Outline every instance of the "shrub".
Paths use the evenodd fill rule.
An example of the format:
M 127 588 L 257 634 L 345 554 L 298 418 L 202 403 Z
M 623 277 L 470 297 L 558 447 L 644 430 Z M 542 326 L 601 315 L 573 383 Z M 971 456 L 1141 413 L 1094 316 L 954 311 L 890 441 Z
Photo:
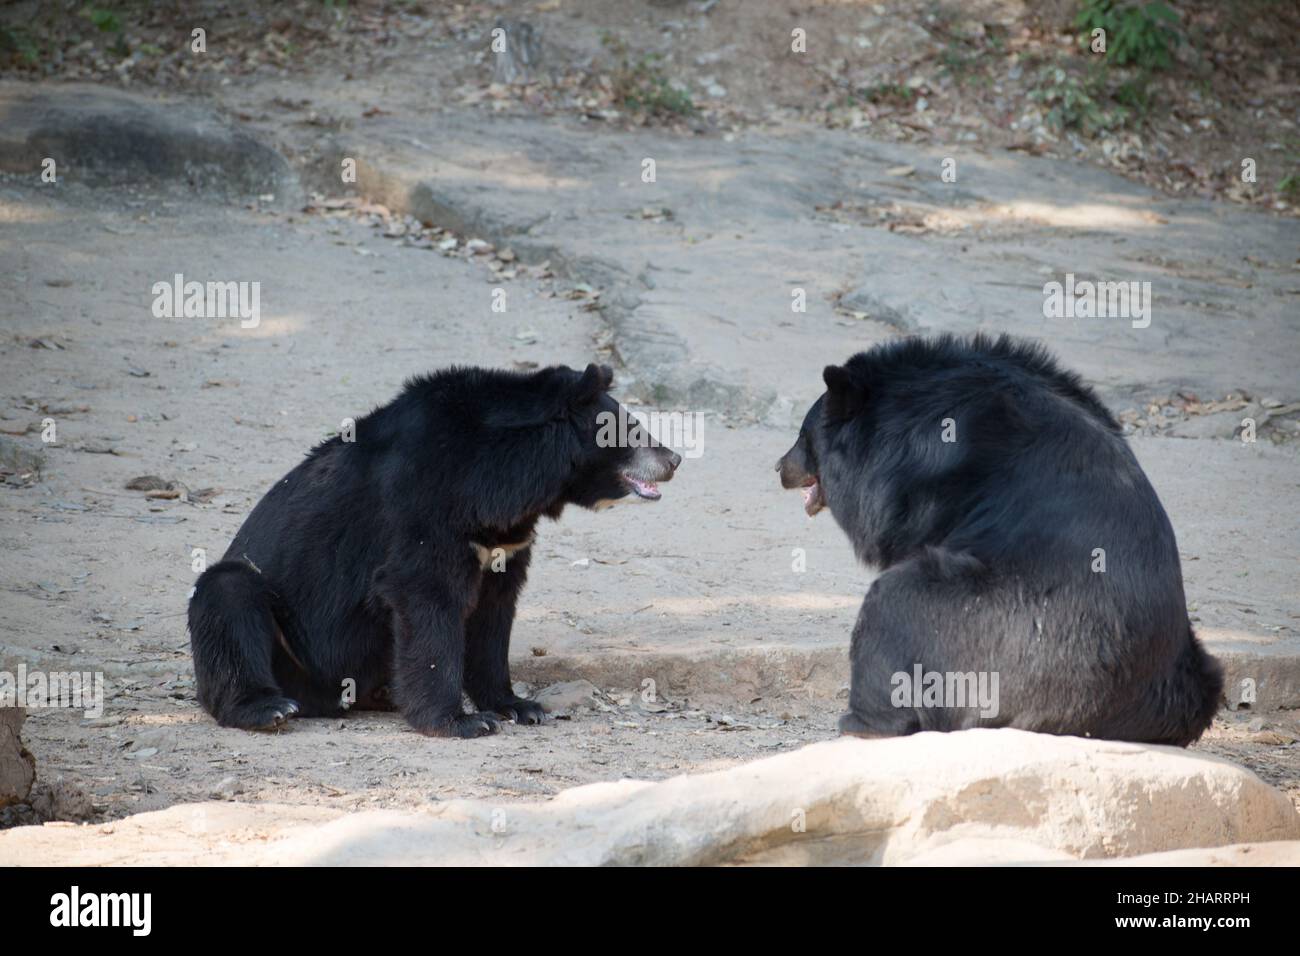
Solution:
M 1115 0 L 1086 0 L 1075 20 L 1075 26 L 1090 34 L 1097 29 L 1104 29 L 1106 38 L 1106 58 L 1119 66 L 1132 65 L 1144 70 L 1165 69 L 1172 64 L 1172 49 L 1182 41 L 1176 13 L 1164 2 L 1120 3 Z

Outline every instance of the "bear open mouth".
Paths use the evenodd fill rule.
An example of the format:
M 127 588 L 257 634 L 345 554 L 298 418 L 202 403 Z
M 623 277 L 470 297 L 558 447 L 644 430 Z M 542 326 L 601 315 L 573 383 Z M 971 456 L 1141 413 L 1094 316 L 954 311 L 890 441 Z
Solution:
M 639 478 L 629 474 L 624 473 L 619 476 L 637 497 L 655 502 L 663 496 L 655 482 Z
M 814 476 L 802 487 L 805 511 L 810 517 L 814 516 L 825 507 L 825 500 L 819 480 Z

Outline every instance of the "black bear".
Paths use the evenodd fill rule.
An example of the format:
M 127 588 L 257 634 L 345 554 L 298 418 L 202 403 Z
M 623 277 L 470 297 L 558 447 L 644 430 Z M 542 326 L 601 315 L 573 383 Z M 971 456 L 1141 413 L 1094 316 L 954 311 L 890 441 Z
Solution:
M 849 712 L 840 719 L 841 732 L 874 737 L 999 725 L 1049 733 L 1187 746 L 1208 727 L 1219 703 L 1223 680 L 1219 663 L 1203 650 L 1189 623 L 1175 537 L 1166 513 L 1108 410 L 1088 387 L 1036 345 L 1007 337 L 911 339 L 887 343 L 824 370 L 825 391 L 808 412 L 795 445 L 777 463 L 784 488 L 802 488 L 809 516 L 827 507 L 849 537 L 859 559 L 882 570 L 865 597 L 852 637 Z
M 581 373 L 561 365 L 528 373 L 458 367 L 410 380 L 396 399 L 355 422 L 354 433 L 325 440 L 268 492 L 249 515 L 222 560 L 201 574 L 191 598 L 188 619 L 200 704 L 224 726 L 271 730 L 293 716 L 338 716 L 348 704 L 379 708 L 392 703 L 414 728 L 432 736 L 476 737 L 499 730 L 498 715 L 525 723 L 541 722 L 542 708 L 513 694 L 507 659 L 511 629 L 539 517 L 557 518 L 567 504 L 598 509 L 622 499 L 657 500 L 682 459 L 652 438 L 608 393 L 613 372 L 592 364 Z M 462 692 L 480 712 L 463 713 Z

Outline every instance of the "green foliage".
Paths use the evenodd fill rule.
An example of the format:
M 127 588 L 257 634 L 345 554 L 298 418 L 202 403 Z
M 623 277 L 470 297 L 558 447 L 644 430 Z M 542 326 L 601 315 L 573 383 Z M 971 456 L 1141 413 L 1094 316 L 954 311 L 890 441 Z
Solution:
M 658 116 L 686 116 L 694 113 L 696 108 L 689 93 L 674 86 L 663 71 L 658 54 L 649 54 L 637 60 L 631 58 L 625 44 L 613 37 L 607 36 L 602 39 L 605 46 L 613 51 L 620 59 L 611 76 L 614 100 L 627 110 Z
M 126 41 L 122 22 L 116 13 L 106 9 L 87 5 L 80 10 L 80 15 L 91 22 L 100 32 L 115 34 L 116 38 L 108 48 L 110 52 L 119 57 L 129 56 L 131 51 Z
M 1075 26 L 1087 33 L 1082 42 L 1089 43 L 1092 30 L 1103 29 L 1106 37 L 1106 60 L 1120 66 L 1132 65 L 1144 70 L 1167 69 L 1172 63 L 1172 49 L 1182 41 L 1176 13 L 1164 2 L 1123 3 L 1112 0 L 1085 0 L 1075 20 Z
M 1049 107 L 1046 119 L 1048 124 L 1058 129 L 1078 129 L 1088 136 L 1122 127 L 1129 117 L 1129 112 L 1124 106 L 1106 106 L 1103 78 L 1095 71 L 1082 81 L 1058 68 L 1048 68 L 1041 74 L 1038 86 L 1029 97 Z
M 1152 96 L 1149 85 L 1149 75 L 1144 72 L 1134 78 L 1121 84 L 1114 92 L 1113 99 L 1127 110 L 1144 120 L 1150 112 L 1152 100 Z
M 979 57 L 975 52 L 968 51 L 962 44 L 949 39 L 940 58 L 941 68 L 945 73 L 953 77 L 959 83 L 963 82 L 966 76 L 971 69 L 978 65 Z
M 1119 0 L 1083 0 L 1073 25 L 1083 32 L 1079 43 L 1089 48 L 1094 30 L 1104 30 L 1107 48 L 1104 57 L 1082 80 L 1059 69 L 1046 69 L 1031 97 L 1050 106 L 1047 121 L 1058 129 L 1076 129 L 1089 136 L 1145 119 L 1152 109 L 1152 72 L 1173 66 L 1173 49 L 1184 40 L 1175 13 L 1165 2 L 1123 2 Z M 1116 86 L 1112 78 L 1111 67 L 1131 68 Z
M 871 103 L 887 105 L 898 107 L 909 105 L 915 96 L 914 91 L 903 84 L 888 82 L 882 82 L 857 90 L 856 94 Z
M 28 65 L 35 65 L 39 60 L 39 49 L 28 33 L 20 28 L 11 28 L 0 24 L 0 53 L 15 55 L 19 60 Z
M 112 11 L 87 5 L 80 11 L 80 15 L 91 22 L 94 26 L 102 32 L 120 33 L 122 29 L 122 23 L 119 17 Z
M 1294 202 L 1300 199 L 1300 174 L 1289 174 L 1278 183 L 1278 191 L 1290 201 Z

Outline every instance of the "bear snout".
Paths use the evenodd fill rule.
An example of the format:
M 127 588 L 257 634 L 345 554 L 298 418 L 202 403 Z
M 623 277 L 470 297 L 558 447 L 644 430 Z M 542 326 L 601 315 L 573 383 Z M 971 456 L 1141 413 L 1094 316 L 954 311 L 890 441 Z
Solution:
M 778 460 L 775 470 L 779 473 L 782 486 L 786 490 L 804 487 L 814 480 L 816 476 L 808 472 L 805 465 L 797 459 L 803 456 L 797 456 L 798 448 L 793 448 Z

